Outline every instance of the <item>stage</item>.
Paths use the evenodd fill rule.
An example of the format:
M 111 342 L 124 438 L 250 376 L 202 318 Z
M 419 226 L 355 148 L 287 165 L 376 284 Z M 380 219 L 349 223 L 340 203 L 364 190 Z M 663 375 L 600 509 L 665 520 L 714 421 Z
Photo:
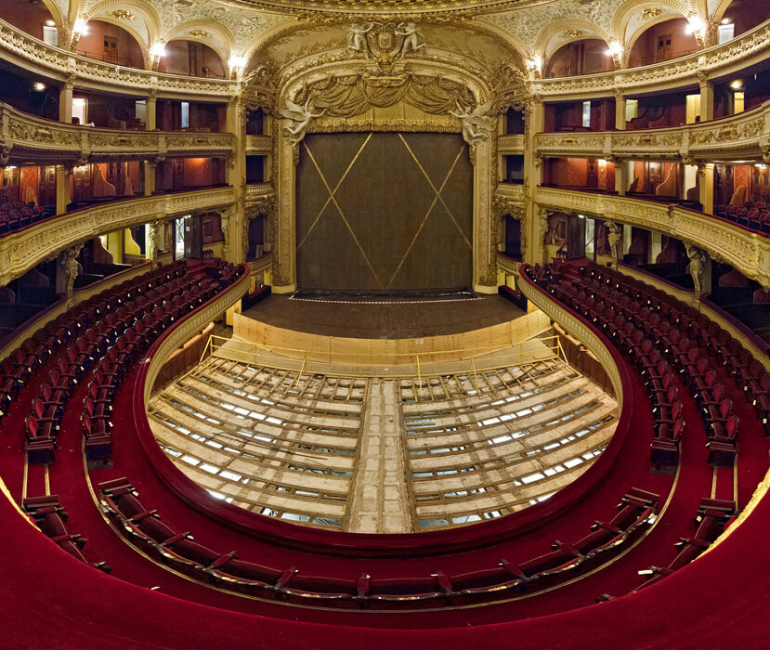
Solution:
M 465 299 L 391 299 L 383 297 L 380 302 L 361 302 L 341 295 L 337 301 L 327 296 L 320 300 L 309 296 L 299 299 L 289 296 L 273 295 L 242 313 L 246 317 L 279 328 L 324 336 L 364 339 L 406 339 L 457 334 L 505 323 L 523 316 L 524 312 L 500 296 L 475 297 L 470 295 Z

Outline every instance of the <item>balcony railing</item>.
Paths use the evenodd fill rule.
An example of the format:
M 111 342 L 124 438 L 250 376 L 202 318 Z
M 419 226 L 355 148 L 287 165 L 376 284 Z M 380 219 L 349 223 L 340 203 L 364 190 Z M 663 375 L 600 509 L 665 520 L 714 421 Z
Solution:
M 126 200 L 92 207 L 67 213 L 47 220 L 0 239 L 0 286 L 4 285 L 46 259 L 53 257 L 60 251 L 74 245 L 113 231 L 203 210 L 213 210 L 232 206 L 236 200 L 235 188 L 223 187 Z
M 706 160 L 743 159 L 761 155 L 770 137 L 770 101 L 751 110 L 717 120 L 675 127 L 628 131 L 551 133 L 538 133 L 535 138 L 535 146 L 539 155 L 560 155 L 587 158 L 646 158 L 679 160 L 690 157 Z
M 236 141 L 234 135 L 225 133 L 140 131 L 95 128 L 61 123 L 30 115 L 0 102 L 0 147 L 8 148 L 11 159 L 27 162 L 38 161 L 42 164 L 74 162 L 81 156 L 108 159 L 126 156 L 152 158 L 165 155 L 216 156 L 228 155 L 234 151 Z
M 535 203 L 539 206 L 567 213 L 576 213 L 632 225 L 662 233 L 692 244 L 707 251 L 713 258 L 726 261 L 746 277 L 757 281 L 764 286 L 770 286 L 770 238 L 759 234 L 722 219 L 674 205 L 626 197 L 553 188 L 537 187 L 535 194 Z

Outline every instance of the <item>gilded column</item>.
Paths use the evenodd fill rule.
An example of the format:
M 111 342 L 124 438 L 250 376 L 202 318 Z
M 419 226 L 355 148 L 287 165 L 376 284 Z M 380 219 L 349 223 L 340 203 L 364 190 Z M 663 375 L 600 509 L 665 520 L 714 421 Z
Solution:
M 540 220 L 537 207 L 534 201 L 534 196 L 536 189 L 542 182 L 542 171 L 543 159 L 537 155 L 535 144 L 535 136 L 544 130 L 544 107 L 541 96 L 535 96 L 524 103 L 525 136 L 524 171 L 525 176 L 524 185 L 525 213 L 526 217 L 524 225 L 529 231 L 525 233 L 522 226 L 522 240 L 527 242 L 526 248 L 522 245 L 522 256 L 524 261 L 531 264 L 543 262 L 545 249 L 543 245 L 545 231 L 541 229 Z
M 623 88 L 616 88 L 615 91 L 616 102 L 615 119 L 615 130 L 626 130 L 626 99 Z
M 228 239 L 228 234 L 224 232 L 225 222 L 230 234 L 234 232 L 242 237 L 244 230 L 243 225 L 245 221 L 246 185 L 245 153 L 246 139 L 246 125 L 248 114 L 247 106 L 238 98 L 234 98 L 227 104 L 226 125 L 226 132 L 235 134 L 234 150 L 229 154 L 226 160 L 226 175 L 227 183 L 236 189 L 239 197 L 223 223 L 223 231 L 226 246 L 223 250 L 223 254 L 226 260 L 237 263 L 245 261 L 245 255 L 243 251 L 243 245 Z
M 68 74 L 64 86 L 60 89 L 59 96 L 59 121 L 67 124 L 71 124 L 72 120 L 74 86 L 74 75 Z
M 700 122 L 713 120 L 714 108 L 714 89 L 713 84 L 708 78 L 707 73 L 703 72 L 699 72 L 700 92 Z

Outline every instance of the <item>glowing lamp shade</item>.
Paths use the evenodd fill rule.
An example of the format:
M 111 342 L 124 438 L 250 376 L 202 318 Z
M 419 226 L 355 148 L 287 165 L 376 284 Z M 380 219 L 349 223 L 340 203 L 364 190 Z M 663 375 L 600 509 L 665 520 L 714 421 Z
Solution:
M 162 57 L 165 53 L 165 44 L 161 42 L 156 42 L 158 43 L 153 44 L 150 49 L 150 53 L 153 57 L 158 58 Z
M 87 27 L 87 21 L 81 18 L 77 18 L 73 26 L 73 32 L 81 36 L 86 35 L 88 30 Z

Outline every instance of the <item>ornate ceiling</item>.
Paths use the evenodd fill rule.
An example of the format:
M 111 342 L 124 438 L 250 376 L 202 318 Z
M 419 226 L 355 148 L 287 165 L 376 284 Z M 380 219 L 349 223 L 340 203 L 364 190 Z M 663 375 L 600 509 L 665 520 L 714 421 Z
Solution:
M 545 60 L 559 47 L 573 40 L 596 38 L 628 48 L 635 38 L 650 25 L 670 18 L 699 16 L 704 22 L 719 15 L 731 0 L 192 0 L 40 0 L 50 8 L 57 23 L 70 26 L 78 19 L 85 20 L 97 19 L 121 25 L 133 33 L 148 51 L 155 44 L 181 38 L 198 41 L 212 46 L 226 61 L 232 56 L 251 58 L 280 34 L 296 30 L 297 26 L 349 25 L 356 20 L 371 21 L 415 21 L 424 25 L 442 23 L 471 26 L 488 34 L 493 32 L 518 51 L 522 58 Z M 309 47 L 310 43 L 296 43 L 299 48 Z M 457 41 L 458 47 L 464 46 L 460 37 Z M 464 50 L 472 53 L 470 43 Z

